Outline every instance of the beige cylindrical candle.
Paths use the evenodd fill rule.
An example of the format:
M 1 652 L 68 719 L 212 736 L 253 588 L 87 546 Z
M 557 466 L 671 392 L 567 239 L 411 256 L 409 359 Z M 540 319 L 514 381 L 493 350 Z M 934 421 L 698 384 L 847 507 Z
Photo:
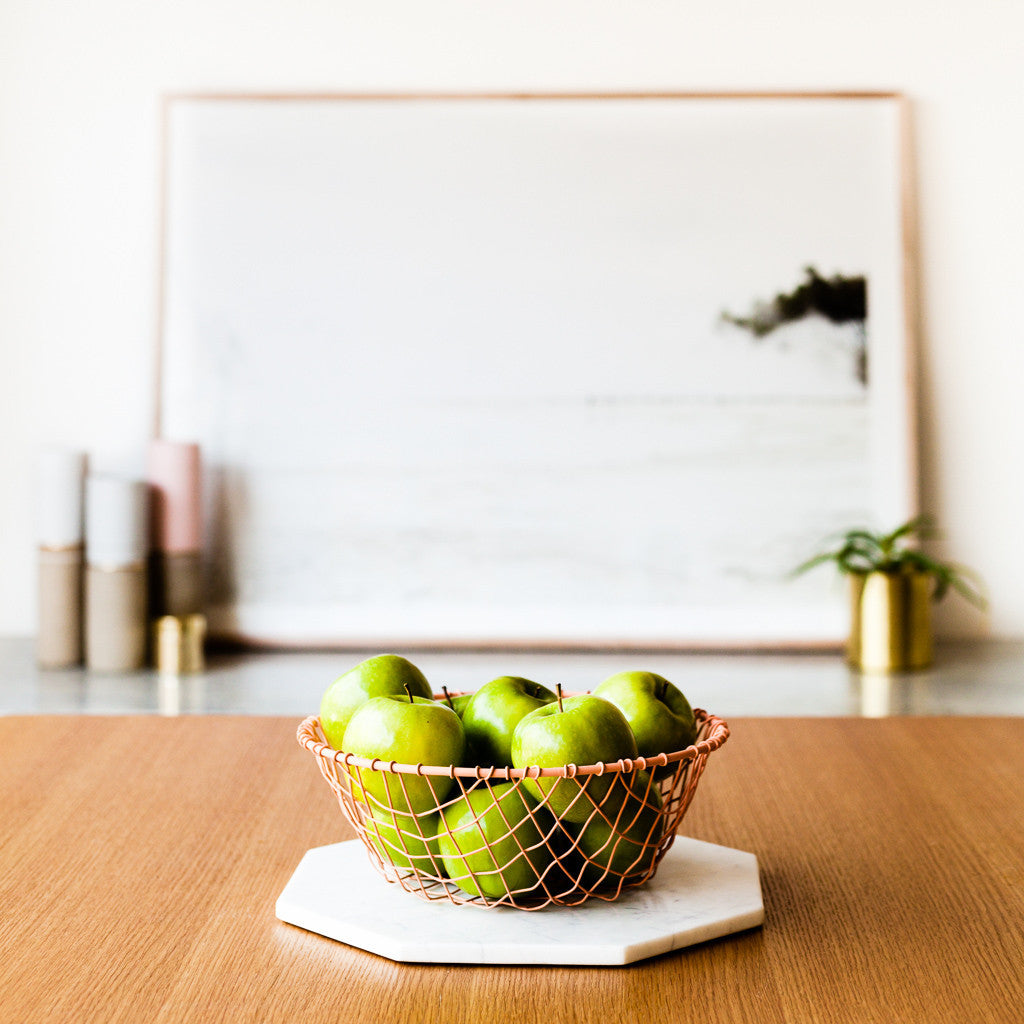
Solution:
M 100 671 L 131 671 L 143 668 L 146 663 L 148 624 L 148 577 L 146 559 L 149 543 L 149 492 L 145 482 L 93 475 L 86 482 L 85 654 L 87 667 Z
M 60 550 L 39 548 L 37 571 L 38 587 L 37 663 L 43 668 L 52 669 L 73 667 L 81 664 L 83 656 L 83 549 L 80 545 L 73 548 Z
M 147 657 L 148 590 L 145 562 L 137 565 L 114 568 L 87 565 L 85 580 L 86 626 L 85 648 L 87 667 L 95 671 L 118 672 L 139 670 L 145 666 Z

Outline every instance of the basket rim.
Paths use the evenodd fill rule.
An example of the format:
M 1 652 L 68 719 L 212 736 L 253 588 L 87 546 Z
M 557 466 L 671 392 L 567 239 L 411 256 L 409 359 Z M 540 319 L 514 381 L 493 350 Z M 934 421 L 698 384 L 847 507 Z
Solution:
M 658 753 L 649 757 L 624 758 L 614 762 L 599 762 L 589 765 L 567 765 L 552 767 L 529 766 L 522 768 L 488 766 L 445 766 L 404 763 L 377 758 L 367 758 L 337 750 L 327 743 L 317 714 L 302 719 L 297 731 L 298 743 L 320 759 L 351 767 L 402 774 L 485 780 L 513 781 L 525 778 L 564 778 L 657 768 L 707 755 L 720 747 L 729 738 L 730 730 L 726 721 L 702 709 L 694 708 L 694 714 L 699 730 L 707 729 L 705 737 L 678 751 Z

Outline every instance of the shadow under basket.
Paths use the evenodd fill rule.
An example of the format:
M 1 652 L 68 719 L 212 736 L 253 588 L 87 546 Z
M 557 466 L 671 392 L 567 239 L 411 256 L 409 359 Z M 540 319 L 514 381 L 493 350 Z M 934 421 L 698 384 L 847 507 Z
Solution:
M 680 751 L 587 766 L 507 768 L 408 765 L 360 757 L 333 749 L 327 742 L 316 715 L 302 720 L 297 741 L 313 754 L 344 815 L 364 845 L 372 865 L 384 879 L 427 901 L 534 910 L 554 905 L 576 906 L 594 898 L 610 902 L 651 879 L 671 846 L 711 753 L 724 743 L 730 734 L 725 721 L 698 709 L 696 743 Z

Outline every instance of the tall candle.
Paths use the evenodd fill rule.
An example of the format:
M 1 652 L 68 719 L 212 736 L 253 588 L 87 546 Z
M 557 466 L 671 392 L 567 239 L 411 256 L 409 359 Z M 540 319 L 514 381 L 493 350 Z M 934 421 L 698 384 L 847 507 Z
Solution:
M 200 613 L 203 607 L 201 482 L 202 472 L 200 449 L 198 444 L 160 439 L 151 442 L 148 455 L 148 480 L 151 488 L 153 527 L 152 589 L 154 616 L 187 616 Z
M 86 521 L 85 655 L 88 668 L 103 671 L 130 671 L 144 667 L 146 662 L 148 622 L 147 558 L 149 547 L 149 492 L 145 482 L 110 476 L 89 476 L 86 482 Z
M 36 502 L 38 613 L 36 652 L 38 663 L 45 668 L 64 668 L 80 664 L 83 657 L 83 646 L 84 482 L 87 469 L 87 458 L 84 452 L 65 447 L 51 446 L 41 450 L 37 463 Z

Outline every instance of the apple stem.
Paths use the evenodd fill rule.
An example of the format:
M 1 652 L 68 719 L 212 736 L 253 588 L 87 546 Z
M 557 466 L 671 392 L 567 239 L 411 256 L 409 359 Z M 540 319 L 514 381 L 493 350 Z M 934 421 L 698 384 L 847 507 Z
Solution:
M 442 691 L 445 699 L 451 709 L 454 710 L 454 704 L 451 696 L 446 686 L 442 686 Z
M 563 702 L 563 692 L 561 682 L 556 685 L 556 692 L 558 709 L 560 713 L 564 711 Z
M 410 685 L 407 680 L 404 684 L 404 688 L 408 697 L 410 704 L 414 703 L 414 697 Z

